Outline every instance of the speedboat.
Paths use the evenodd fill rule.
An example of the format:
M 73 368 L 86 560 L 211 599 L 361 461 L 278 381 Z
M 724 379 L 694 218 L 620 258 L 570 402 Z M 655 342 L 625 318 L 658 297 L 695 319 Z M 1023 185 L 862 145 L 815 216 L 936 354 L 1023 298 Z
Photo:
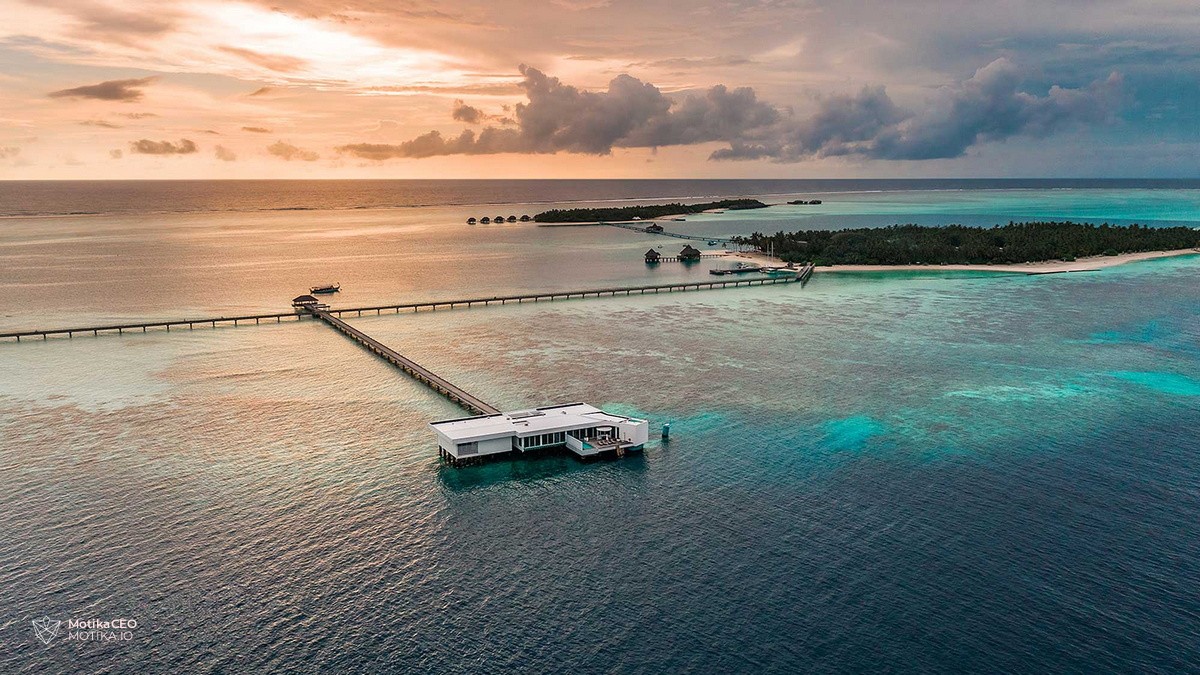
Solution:
M 335 284 L 330 284 L 311 287 L 309 291 L 313 294 L 332 294 L 340 291 L 340 282 Z

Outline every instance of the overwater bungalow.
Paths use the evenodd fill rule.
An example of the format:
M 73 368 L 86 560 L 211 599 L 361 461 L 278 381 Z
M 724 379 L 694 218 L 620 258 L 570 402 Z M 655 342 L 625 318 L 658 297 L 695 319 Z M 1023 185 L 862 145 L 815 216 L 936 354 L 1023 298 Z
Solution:
M 433 422 L 429 425 L 435 431 L 442 456 L 455 463 L 487 456 L 519 455 L 533 451 L 563 448 L 581 458 L 623 454 L 641 450 L 648 441 L 648 421 L 614 414 L 583 403 L 573 403 L 539 408 L 530 410 Z
M 499 223 L 504 223 L 506 218 L 502 215 L 494 218 L 494 222 Z
M 528 222 L 532 220 L 530 216 L 526 214 L 520 217 L 520 221 L 523 222 Z
M 661 256 L 659 252 L 652 248 L 645 253 L 645 263 L 658 263 Z
M 511 223 L 516 222 L 517 222 L 517 217 L 514 215 L 509 215 L 507 218 L 507 222 Z
M 678 257 L 682 260 L 699 260 L 701 257 L 701 252 L 688 244 L 681 251 Z
M 475 217 L 471 217 L 467 219 L 467 224 L 472 225 L 476 224 L 477 223 L 477 219 Z
M 491 222 L 491 218 L 484 216 L 480 221 L 481 224 L 488 224 Z
M 664 231 L 664 229 L 661 225 L 657 224 L 650 224 L 645 227 L 645 231 L 651 233 L 660 233 Z
M 308 294 L 295 297 L 292 302 L 292 306 L 298 310 L 324 310 L 329 308 L 329 305 L 321 303 L 320 299 Z

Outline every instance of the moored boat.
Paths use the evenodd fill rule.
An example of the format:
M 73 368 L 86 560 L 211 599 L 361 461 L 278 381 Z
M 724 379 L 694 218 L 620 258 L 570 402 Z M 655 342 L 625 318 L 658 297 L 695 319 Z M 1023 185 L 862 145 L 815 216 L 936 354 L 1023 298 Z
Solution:
M 310 293 L 315 294 L 332 294 L 340 291 L 340 283 L 331 284 L 310 287 Z

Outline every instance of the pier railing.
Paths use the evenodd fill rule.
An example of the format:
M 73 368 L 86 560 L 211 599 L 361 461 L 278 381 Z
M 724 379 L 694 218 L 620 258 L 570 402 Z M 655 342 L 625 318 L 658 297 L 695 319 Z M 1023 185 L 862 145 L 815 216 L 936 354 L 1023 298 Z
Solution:
M 541 293 L 471 298 L 329 309 L 329 315 L 340 317 L 350 314 L 361 316 L 365 313 L 390 313 L 432 311 L 480 306 L 550 302 L 577 299 L 666 293 L 807 282 L 812 270 L 811 264 L 801 274 L 779 277 L 705 281 L 668 284 L 545 292 Z M 267 322 L 279 323 L 285 320 L 301 320 L 312 316 L 307 310 L 297 310 L 293 312 L 225 317 L 214 317 L 48 329 L 36 329 L 0 333 L 0 339 L 47 338 L 52 336 L 71 337 L 88 334 L 138 332 L 161 328 L 166 330 L 224 325 L 238 325 Z
M 647 230 L 645 226 L 636 225 L 631 223 L 615 222 L 605 222 L 602 224 L 643 233 L 696 241 L 714 241 L 720 243 L 735 243 L 732 238 L 710 237 L 669 232 L 664 230 Z
M 356 328 L 324 310 L 314 309 L 311 314 L 357 342 L 362 346 L 459 405 L 476 415 L 490 415 L 501 414 L 498 409 L 448 381 Z

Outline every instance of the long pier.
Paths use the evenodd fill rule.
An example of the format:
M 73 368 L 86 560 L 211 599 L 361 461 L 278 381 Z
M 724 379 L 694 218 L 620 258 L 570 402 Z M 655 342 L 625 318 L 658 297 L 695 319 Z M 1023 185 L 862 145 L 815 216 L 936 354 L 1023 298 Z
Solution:
M 602 224 L 643 233 L 697 241 L 714 241 L 720 243 L 735 243 L 732 238 L 708 237 L 684 234 L 665 231 L 651 231 L 641 226 L 635 225 L 631 223 L 613 222 L 606 222 Z
M 563 300 L 694 291 L 800 282 L 806 283 L 812 271 L 811 264 L 796 276 L 727 280 L 717 280 L 668 284 L 561 291 L 541 293 L 469 298 L 461 299 L 331 309 L 327 310 L 330 315 L 340 317 L 350 314 L 361 316 L 365 313 L 390 313 L 432 311 L 480 306 L 550 302 Z M 71 338 L 77 335 L 98 335 L 102 333 L 146 332 L 150 329 L 194 328 L 269 322 L 279 323 L 285 320 L 302 320 L 313 316 L 305 310 L 292 312 L 225 317 L 213 317 L 137 323 L 115 324 L 68 328 L 40 329 L 0 333 L 0 339 L 47 338 L 54 336 Z
M 499 410 L 406 357 L 325 310 L 311 309 L 311 314 L 357 342 L 367 349 L 452 401 L 476 415 L 493 415 L 500 414 Z
M 686 260 L 677 256 L 660 256 L 659 258 L 652 260 L 647 260 L 648 263 L 661 262 L 682 262 Z M 698 257 L 704 259 L 723 258 L 728 257 L 729 254 L 725 253 L 707 254 L 702 254 Z M 690 261 L 698 259 L 694 257 L 692 258 L 688 258 L 686 261 Z

